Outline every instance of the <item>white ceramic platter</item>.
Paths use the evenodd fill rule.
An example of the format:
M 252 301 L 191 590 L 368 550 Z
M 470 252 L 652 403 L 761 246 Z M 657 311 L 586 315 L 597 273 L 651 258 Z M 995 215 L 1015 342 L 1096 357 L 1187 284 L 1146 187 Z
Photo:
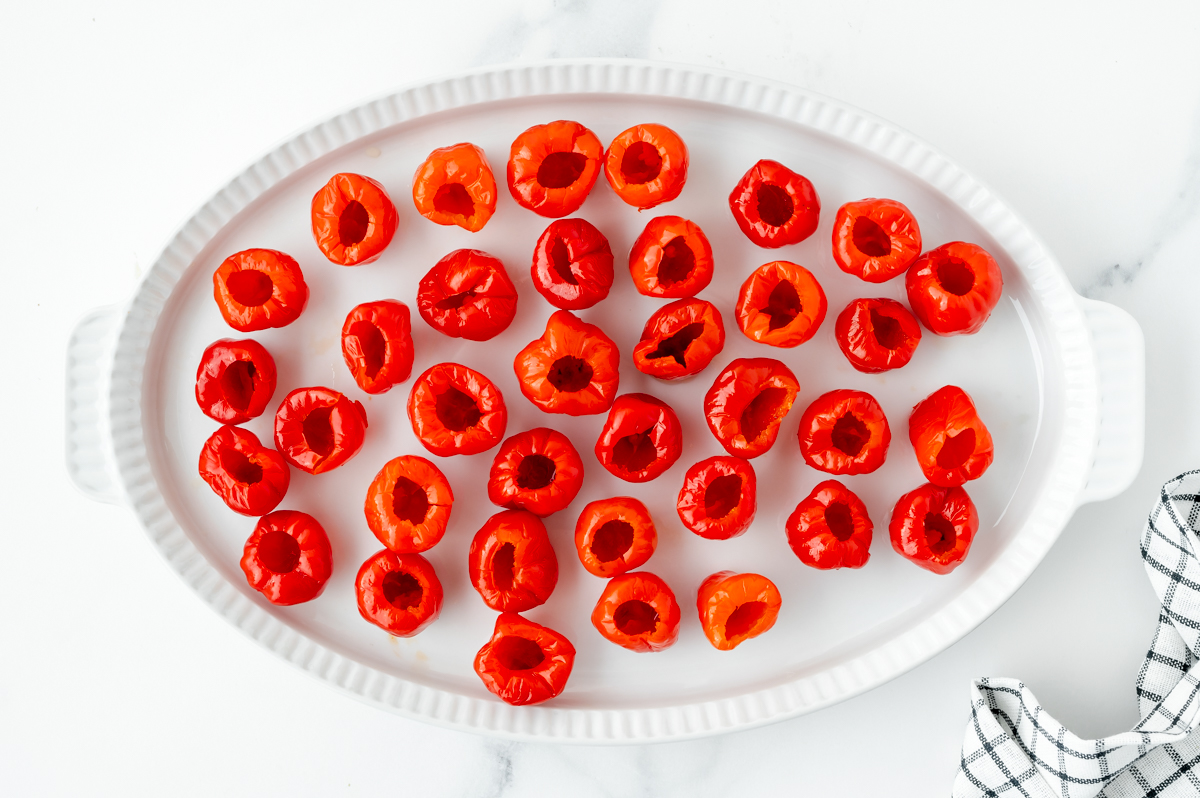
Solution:
M 1076 297 L 1050 253 L 1003 202 L 953 163 L 901 130 L 834 101 L 760 80 L 688 68 L 620 61 L 583 61 L 482 71 L 405 90 L 346 112 L 292 139 L 243 172 L 200 209 L 168 244 L 128 305 L 95 312 L 77 327 L 69 356 L 68 462 L 77 484 L 96 498 L 128 503 L 172 568 L 217 612 L 279 656 L 368 702 L 427 721 L 506 736 L 590 742 L 676 739 L 742 728 L 807 712 L 881 684 L 949 646 L 995 610 L 1030 574 L 1080 503 L 1115 494 L 1136 475 L 1142 448 L 1142 343 L 1136 322 L 1112 307 Z M 542 707 L 509 708 L 488 693 L 472 670 L 472 656 L 489 637 L 495 619 L 467 582 L 466 554 L 470 538 L 493 511 L 483 490 L 492 455 L 435 459 L 415 440 L 404 407 L 413 380 L 374 398 L 359 391 L 341 359 L 338 334 L 347 311 L 360 302 L 391 297 L 414 306 L 417 281 L 440 257 L 461 246 L 483 249 L 504 261 L 521 294 L 516 322 L 491 342 L 473 343 L 443 337 L 414 316 L 415 375 L 436 362 L 459 361 L 492 377 L 508 401 L 510 434 L 544 424 L 566 432 L 585 459 L 585 488 L 570 508 L 546 519 L 562 572 L 554 595 L 526 616 L 566 634 L 579 651 L 566 692 Z M 637 122 L 662 122 L 680 133 L 692 155 L 687 185 L 679 199 L 643 214 L 624 205 L 601 178 L 578 214 L 606 233 L 617 256 L 617 284 L 607 300 L 579 315 L 605 329 L 621 349 L 621 392 L 651 392 L 676 408 L 684 428 L 684 455 L 670 471 L 647 485 L 624 484 L 601 468 L 591 452 L 604 417 L 548 417 L 522 398 L 510 363 L 516 351 L 540 335 L 553 308 L 532 289 L 528 268 L 535 240 L 549 221 L 522 209 L 502 190 L 497 213 L 477 235 L 427 222 L 412 207 L 413 170 L 433 148 L 467 140 L 483 147 L 500 182 L 513 137 L 532 125 L 560 118 L 579 120 L 606 142 Z M 252 246 L 279 249 L 297 257 L 312 291 L 308 309 L 290 327 L 253 334 L 276 358 L 280 381 L 271 411 L 291 388 L 325 384 L 364 402 L 371 425 L 364 448 L 348 465 L 316 478 L 296 471 L 282 506 L 316 515 L 330 533 L 336 568 L 324 594 L 304 606 L 275 608 L 248 587 L 237 562 L 254 521 L 230 512 L 197 475 L 197 453 L 217 425 L 199 411 L 192 392 L 203 348 L 219 337 L 244 337 L 224 325 L 212 297 L 211 274 L 227 255 Z M 875 286 L 839 272 L 831 258 L 831 226 L 838 205 L 866 197 L 897 198 L 915 212 L 928 248 L 959 238 L 991 250 L 1006 277 L 1002 302 L 979 335 L 948 338 L 926 334 L 909 367 L 884 375 L 860 375 L 843 359 L 833 338 L 833 319 L 853 297 L 886 296 L 905 301 L 902 279 Z M 427 554 L 447 591 L 441 618 L 413 639 L 393 638 L 358 617 L 353 588 L 357 567 L 380 546 L 365 525 L 362 505 L 368 483 L 386 460 L 403 453 L 430 455 L 447 474 L 457 497 L 448 534 Z M 800 413 L 817 395 L 835 388 L 865 389 L 882 402 L 894 439 L 886 465 L 874 474 L 843 479 L 867 504 L 876 529 L 871 561 L 859 571 L 818 572 L 801 564 L 786 545 L 783 520 L 824 475 L 802 464 L 795 438 Z M 704 541 L 683 529 L 673 507 L 687 466 L 722 451 L 702 419 L 702 396 L 721 367 L 743 356 L 779 357 L 797 374 L 802 390 L 773 450 L 752 462 L 759 479 L 759 515 L 747 535 L 731 541 Z M 886 526 L 897 497 L 924 482 L 906 436 L 912 404 L 948 382 L 972 394 L 995 439 L 996 460 L 984 477 L 967 486 L 982 519 L 967 562 L 949 576 L 935 576 L 902 559 L 890 546 Z M 705 373 L 680 384 L 661 383 L 634 370 L 629 355 L 644 322 L 662 302 L 637 295 L 624 269 L 625 255 L 646 221 L 663 213 L 697 221 L 713 243 L 717 277 L 700 296 L 717 304 L 727 322 L 727 347 Z M 678 645 L 659 654 L 635 654 L 606 642 L 588 620 L 604 583 L 580 566 L 572 543 L 574 523 L 585 502 L 613 495 L 634 495 L 649 505 L 660 534 L 659 549 L 644 568 L 666 579 L 685 613 Z M 386 187 L 400 211 L 400 231 L 379 262 L 352 269 L 324 260 L 311 237 L 309 200 L 331 175 L 342 170 L 371 175 Z M 792 351 L 755 344 L 738 333 L 733 307 L 739 285 L 754 267 L 782 257 L 812 269 L 829 297 L 829 315 L 815 339 Z M 739 232 L 726 203 L 734 183 L 758 158 L 776 159 L 812 179 L 824 205 L 819 230 L 804 243 L 772 251 L 757 248 Z M 761 572 L 778 584 L 784 601 L 776 628 L 728 653 L 707 644 L 694 611 L 694 594 L 704 576 L 721 569 Z M 245 425 L 270 442 L 270 413 Z

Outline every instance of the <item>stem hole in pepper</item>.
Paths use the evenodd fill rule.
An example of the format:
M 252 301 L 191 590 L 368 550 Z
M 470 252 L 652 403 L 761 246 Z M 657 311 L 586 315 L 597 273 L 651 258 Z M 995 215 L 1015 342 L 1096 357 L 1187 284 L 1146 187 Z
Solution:
M 848 505 L 844 502 L 836 501 L 827 506 L 824 511 L 825 521 L 831 533 L 838 540 L 842 542 L 848 541 L 854 533 L 853 515 Z
M 693 322 L 686 325 L 669 337 L 661 341 L 656 349 L 645 357 L 650 360 L 659 359 L 669 357 L 674 359 L 678 365 L 686 368 L 686 352 L 691 343 L 702 335 L 706 325 L 702 322 Z
M 631 473 L 642 472 L 658 458 L 658 453 L 654 443 L 650 436 L 648 431 L 625 436 L 618 440 L 613 449 L 612 461 L 615 465 Z
M 577 357 L 568 355 L 557 359 L 552 365 L 547 375 L 547 379 L 555 389 L 567 393 L 580 391 L 587 387 L 591 382 L 594 372 L 592 367 L 587 361 Z
M 230 445 L 221 450 L 219 455 L 221 468 L 234 479 L 241 484 L 251 485 L 259 483 L 263 476 L 263 470 L 261 466 L 253 462 L 244 454 Z
M 351 326 L 349 335 L 358 341 L 358 349 L 363 359 L 363 367 L 367 377 L 373 379 L 377 376 L 385 361 L 386 353 L 386 342 L 382 333 L 376 325 L 369 321 L 362 320 L 354 322 Z
M 542 663 L 545 659 L 545 654 L 537 643 L 529 639 L 514 635 L 508 635 L 500 638 L 493 646 L 493 653 L 503 667 L 509 670 L 520 671 L 533 669 Z
M 952 522 L 940 513 L 927 513 L 924 519 L 926 541 L 932 553 L 939 556 L 944 554 L 954 548 L 956 543 L 956 531 Z
M 424 522 L 428 513 L 429 501 L 425 490 L 422 486 L 406 477 L 401 476 L 397 478 L 392 490 L 392 503 L 393 513 L 400 519 L 416 526 Z
M 578 285 L 578 281 L 572 268 L 568 246 L 562 238 L 556 238 L 550 246 L 549 255 L 554 272 L 566 283 L 572 285 Z
M 587 157 L 581 153 L 571 152 L 553 152 L 544 158 L 537 171 L 537 182 L 544 187 L 553 189 L 571 186 L 578 180 L 587 164 Z
M 870 439 L 871 435 L 865 424 L 851 413 L 846 413 L 837 420 L 831 433 L 831 441 L 834 447 L 851 457 L 857 457 Z
M 467 290 L 447 297 L 435 303 L 435 307 L 439 310 L 457 310 L 464 304 L 475 296 L 475 289 L 473 287 Z
M 896 350 L 905 344 L 908 338 L 904 332 L 899 321 L 893 317 L 884 314 L 875 309 L 871 309 L 869 313 L 872 329 L 877 342 L 883 347 L 889 350 Z
M 481 418 L 482 414 L 475 399 L 457 388 L 450 386 L 443 392 L 437 395 L 435 401 L 435 414 L 440 422 L 449 430 L 457 432 L 462 432 L 476 425 Z
M 332 407 L 320 407 L 311 411 L 305 418 L 302 425 L 303 434 L 307 446 L 319 456 L 326 457 L 332 452 L 335 446 L 335 437 L 331 421 Z
M 664 245 L 662 249 L 662 254 L 657 271 L 657 277 L 659 282 L 668 287 L 678 284 L 688 279 L 695 266 L 695 256 L 685 237 L 677 236 Z
M 634 539 L 634 530 L 632 525 L 624 520 L 617 519 L 606 522 L 597 529 L 590 545 L 590 550 L 597 560 L 603 563 L 616 561 L 629 551 Z
M 710 482 L 705 491 L 704 496 L 705 512 L 708 517 L 714 519 L 720 519 L 725 517 L 739 505 L 742 493 L 742 478 L 735 474 L 721 475 Z
M 756 189 L 755 196 L 757 211 L 761 220 L 767 224 L 776 227 L 784 226 L 794 215 L 794 202 L 788 193 L 780 186 L 768 183 L 763 183 Z
M 741 639 L 754 630 L 766 613 L 767 606 L 765 602 L 759 601 L 751 601 L 739 605 L 728 617 L 725 624 L 725 636 L 727 640 L 734 641 Z
M 445 183 L 437 189 L 434 196 L 433 203 L 435 211 L 439 213 L 462 216 L 466 218 L 472 217 L 475 212 L 475 204 L 466 188 L 461 183 Z
M 892 240 L 886 231 L 876 222 L 868 216 L 859 216 L 854 222 L 851 233 L 851 239 L 855 247 L 864 255 L 874 258 L 885 257 L 891 254 L 892 248 Z
M 554 481 L 556 474 L 556 465 L 552 459 L 542 454 L 532 454 L 523 458 L 517 468 L 516 479 L 518 487 L 527 490 L 540 490 L 550 485 Z
M 262 566 L 273 573 L 282 574 L 292 573 L 299 563 L 300 557 L 300 548 L 298 542 L 290 535 L 280 529 L 273 529 L 264 533 L 260 539 L 257 548 L 258 559 Z
M 257 370 L 253 362 L 246 360 L 238 360 L 228 365 L 221 373 L 219 380 L 220 389 L 225 400 L 235 410 L 244 411 L 249 407 L 256 385 Z
M 803 310 L 798 293 L 794 285 L 789 280 L 781 280 L 772 290 L 769 296 L 767 306 L 761 309 L 761 312 L 768 314 L 770 318 L 768 330 L 773 331 L 791 323 Z
M 787 389 L 773 386 L 764 388 L 748 403 L 741 416 L 740 429 L 747 442 L 753 442 L 757 440 L 787 412 Z
M 951 257 L 936 263 L 936 276 L 939 283 L 946 291 L 957 296 L 963 296 L 971 291 L 975 283 L 975 275 L 973 270 L 961 259 Z
M 976 434 L 974 429 L 969 428 L 947 437 L 939 451 L 936 460 L 938 467 L 947 470 L 952 470 L 963 466 L 975 451 L 976 445 Z
M 382 579 L 381 588 L 385 599 L 394 607 L 401 610 L 409 610 L 419 605 L 423 596 L 423 589 L 419 580 L 411 574 L 401 571 L 390 571 Z
M 338 229 L 339 239 L 342 246 L 350 246 L 360 243 L 366 236 L 370 221 L 370 215 L 366 208 L 357 200 L 352 200 L 345 208 L 339 217 Z
M 638 600 L 628 600 L 619 605 L 614 614 L 614 625 L 623 633 L 630 636 L 635 636 L 653 632 L 659 621 L 659 616 L 656 610 L 648 603 Z
M 274 285 L 268 274 L 252 269 L 242 269 L 229 275 L 225 282 L 228 292 L 233 299 L 240 304 L 247 307 L 257 307 L 263 305 L 272 298 Z
M 644 141 L 637 141 L 630 145 L 626 150 L 622 158 L 620 170 L 627 184 L 645 184 L 658 177 L 662 168 L 662 157 L 656 146 Z
M 495 589 L 505 591 L 513 589 L 514 580 L 515 546 L 511 543 L 503 543 L 496 551 L 492 558 L 491 566 L 492 578 Z

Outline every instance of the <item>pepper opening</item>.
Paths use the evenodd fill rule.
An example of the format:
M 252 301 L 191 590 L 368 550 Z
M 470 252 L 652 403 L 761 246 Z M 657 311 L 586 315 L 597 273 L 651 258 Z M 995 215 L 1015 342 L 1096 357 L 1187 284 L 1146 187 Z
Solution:
M 636 141 L 627 148 L 622 158 L 620 170 L 627 184 L 645 184 L 658 177 L 662 168 L 662 157 L 658 149 L 647 141 Z
M 370 215 L 366 208 L 357 200 L 353 200 L 346 205 L 339 218 L 338 228 L 339 240 L 342 246 L 347 247 L 360 243 L 366 237 L 368 228 L 370 224 Z
M 414 525 L 422 524 L 425 520 L 429 509 L 429 501 L 425 488 L 407 477 L 401 476 L 396 479 L 392 491 L 392 503 L 393 513 L 402 520 Z
M 713 480 L 706 488 L 704 494 L 705 511 L 708 518 L 715 519 L 721 519 L 725 517 L 737 507 L 740 502 L 742 494 L 742 478 L 737 474 L 721 475 Z
M 257 370 L 253 362 L 248 360 L 238 360 L 228 365 L 222 372 L 218 381 L 223 397 L 228 405 L 238 411 L 245 411 L 248 407 L 252 398 L 256 385 Z
M 924 519 L 924 524 L 926 541 L 933 555 L 941 556 L 954 548 L 956 544 L 956 531 L 952 522 L 940 513 L 927 513 Z
M 386 342 L 381 331 L 373 322 L 363 320 L 352 323 L 348 336 L 356 339 L 362 358 L 362 367 L 367 377 L 373 379 L 377 376 L 384 364 L 386 356 Z
M 755 629 L 765 615 L 767 608 L 766 603 L 761 601 L 749 601 L 738 606 L 728 617 L 725 624 L 725 638 L 732 642 L 738 641 L 746 636 Z
M 831 533 L 838 540 L 842 542 L 848 541 L 854 533 L 854 524 L 852 512 L 846 502 L 836 501 L 828 505 L 824 511 L 825 521 Z
M 566 283 L 572 285 L 579 285 L 573 269 L 568 247 L 565 241 L 560 238 L 554 238 L 548 253 L 553 271 Z
M 435 307 L 439 310 L 457 310 L 464 304 L 475 297 L 475 288 L 471 287 L 465 291 L 451 295 L 435 303 Z
M 266 273 L 252 269 L 242 269 L 229 275 L 225 282 L 229 295 L 238 303 L 247 307 L 255 307 L 263 305 L 272 298 L 274 285 L 272 280 Z
M 975 283 L 975 273 L 962 259 L 951 257 L 940 261 L 936 266 L 936 277 L 938 282 L 946 291 L 957 296 L 963 296 L 971 291 Z
M 661 340 L 657 348 L 646 356 L 647 361 L 669 357 L 674 359 L 678 365 L 687 368 L 686 353 L 691 343 L 704 333 L 705 327 L 704 322 L 693 322 L 686 325 L 669 337 Z
M 593 368 L 587 361 L 577 357 L 568 355 L 557 359 L 552 365 L 546 378 L 556 390 L 569 393 L 580 391 L 587 387 L 591 382 L 594 372 Z
M 529 639 L 514 635 L 504 635 L 492 645 L 492 652 L 502 666 L 508 670 L 521 671 L 530 670 L 541 664 L 545 659 L 545 654 L 537 643 Z
M 747 442 L 754 442 L 763 436 L 769 429 L 780 421 L 790 408 L 788 392 L 785 388 L 771 386 L 763 389 L 747 404 L 740 418 L 740 429 Z
M 867 216 L 859 216 L 853 223 L 851 234 L 852 243 L 862 254 L 874 258 L 885 257 L 891 254 L 892 248 L 892 240 L 886 231 L 875 221 Z
M 518 466 L 516 474 L 516 482 L 519 488 L 527 490 L 540 490 L 552 484 L 556 475 L 556 465 L 553 459 L 541 454 L 532 454 L 523 458 Z
M 335 434 L 330 420 L 334 407 L 320 407 L 309 412 L 302 422 L 303 435 L 307 446 L 319 456 L 326 457 L 332 452 L 335 446 Z
M 851 413 L 847 412 L 837 420 L 831 433 L 831 442 L 834 447 L 851 457 L 857 457 L 870 439 L 871 434 L 866 425 Z
M 632 525 L 624 520 L 617 519 L 606 522 L 597 529 L 590 545 L 590 550 L 599 562 L 604 563 L 616 561 L 629 551 L 634 539 L 634 529 Z
M 538 169 L 536 178 L 538 183 L 544 187 L 553 189 L 571 186 L 579 179 L 587 164 L 587 157 L 581 153 L 571 152 L 553 152 L 544 158 Z
M 658 459 L 658 453 L 655 445 L 648 431 L 644 431 L 625 436 L 618 440 L 613 448 L 612 461 L 614 465 L 631 473 L 635 473 L 643 471 Z
M 624 635 L 635 636 L 654 632 L 659 620 L 659 613 L 649 604 L 640 600 L 628 600 L 619 605 L 614 614 L 614 624 Z
M 976 433 L 974 429 L 968 428 L 946 438 L 936 457 L 936 463 L 940 469 L 951 470 L 962 467 L 973 454 L 976 447 Z
M 495 590 L 506 591 L 513 589 L 514 579 L 515 547 L 513 543 L 503 543 L 496 551 L 492 558 L 491 567 L 492 580 Z
M 283 530 L 273 529 L 266 532 L 260 537 L 257 548 L 257 556 L 259 561 L 267 570 L 277 574 L 283 574 L 292 573 L 299 563 L 301 553 L 299 544 L 293 537 Z
M 786 326 L 792 322 L 803 310 L 796 287 L 788 280 L 784 279 L 777 283 L 770 293 L 766 307 L 762 308 L 760 312 L 769 314 L 770 318 L 768 330 L 772 331 Z
M 784 226 L 794 215 L 794 203 L 790 195 L 780 186 L 768 183 L 764 183 L 757 187 L 755 193 L 756 207 L 760 219 L 767 224 L 776 227 Z
M 872 308 L 869 313 L 872 330 L 875 337 L 880 346 L 889 350 L 895 350 L 907 343 L 908 337 L 904 332 L 899 321 L 895 318 L 884 314 L 876 309 Z
M 471 218 L 475 212 L 475 204 L 465 186 L 459 183 L 445 183 L 436 190 L 433 202 L 435 212 Z
M 394 607 L 401 610 L 411 610 L 419 605 L 423 597 L 423 589 L 419 580 L 411 574 L 403 571 L 391 571 L 386 574 L 382 580 L 381 587 L 384 598 Z
M 476 425 L 481 418 L 482 414 L 475 399 L 457 388 L 450 385 L 444 392 L 437 395 L 435 401 L 435 414 L 439 421 L 448 429 L 455 432 L 462 432 Z
M 657 277 L 659 282 L 668 287 L 678 284 L 688 279 L 695 267 L 695 255 L 684 236 L 677 236 L 662 246 L 662 254 L 657 271 Z
M 219 455 L 220 466 L 228 475 L 241 484 L 251 485 L 259 483 L 263 476 L 263 470 L 261 466 L 253 462 L 244 454 L 231 446 L 226 446 L 220 450 Z

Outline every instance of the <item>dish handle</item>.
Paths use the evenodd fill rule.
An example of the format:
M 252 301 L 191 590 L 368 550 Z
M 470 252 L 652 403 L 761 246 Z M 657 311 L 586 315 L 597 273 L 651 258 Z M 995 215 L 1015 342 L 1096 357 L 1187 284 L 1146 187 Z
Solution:
M 108 399 L 109 367 L 122 314 L 122 306 L 114 305 L 92 310 L 76 324 L 69 339 L 66 362 L 65 431 L 65 455 L 67 471 L 74 485 L 87 497 L 104 503 L 119 504 L 123 501 L 113 457 L 108 420 Z
M 1128 312 L 1112 304 L 1084 298 L 1079 298 L 1092 339 L 1096 360 L 1099 397 L 1099 419 L 1096 448 L 1090 473 L 1079 499 L 1080 504 L 1112 498 L 1131 486 L 1143 462 L 1145 425 L 1145 341 L 1140 325 Z

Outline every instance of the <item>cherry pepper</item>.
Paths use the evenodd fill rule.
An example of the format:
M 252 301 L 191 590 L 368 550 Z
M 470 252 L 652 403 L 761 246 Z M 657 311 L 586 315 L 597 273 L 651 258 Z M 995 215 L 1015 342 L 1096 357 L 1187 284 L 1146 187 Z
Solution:
M 475 658 L 474 667 L 487 689 L 509 704 L 517 706 L 541 703 L 559 695 L 565 687 L 574 662 L 575 650 L 567 638 L 556 631 L 527 620 L 513 612 L 504 612 L 498 616 L 491 640 L 482 647 Z
M 427 459 L 413 455 L 403 455 L 389 461 L 377 474 L 368 489 L 364 507 L 368 527 L 387 549 L 399 553 L 420 552 L 430 549 L 443 538 L 455 499 L 450 486 L 441 470 Z
M 827 480 L 817 485 L 787 519 L 785 527 L 789 545 L 798 558 L 806 565 L 823 570 L 842 568 L 861 568 L 869 559 L 873 530 L 873 525 L 865 505 L 854 493 L 836 480 Z
M 576 310 L 590 307 L 607 297 L 614 280 L 614 258 L 608 241 L 598 229 L 583 219 L 563 219 L 552 222 L 538 239 L 532 258 L 531 275 L 534 287 L 551 304 L 561 309 Z
M 979 525 L 979 519 L 976 509 L 963 487 L 940 487 L 927 483 L 900 498 L 893 510 L 889 527 L 892 546 L 898 553 L 921 567 L 938 574 L 946 574 L 954 570 L 966 557 Z
M 661 216 L 651 220 L 636 240 L 629 254 L 629 269 L 635 288 L 644 295 L 662 298 L 679 298 L 693 296 L 710 284 L 714 271 L 714 261 L 710 243 L 699 226 L 679 216 Z
M 832 239 L 834 260 L 842 271 L 873 283 L 885 282 L 906 271 L 921 253 L 922 241 L 919 227 L 915 218 L 906 206 L 891 199 L 866 199 L 847 203 L 839 209 L 835 219 Z
M 443 603 L 443 588 L 431 563 L 418 553 L 397 553 L 385 549 L 370 557 L 361 567 L 356 578 L 356 590 L 359 612 L 364 619 L 395 636 L 410 637 L 417 634 L 435 620 L 439 614 Z
M 606 178 L 616 194 L 626 203 L 643 210 L 674 199 L 680 194 L 686 182 L 689 159 L 687 149 L 681 138 L 670 128 L 656 124 L 643 124 L 627 129 L 614 138 L 605 154 L 604 169 Z
M 993 257 L 980 246 L 963 242 L 950 242 L 924 254 L 908 270 L 905 283 L 910 306 L 923 325 L 936 334 L 944 336 L 975 333 L 982 327 L 999 301 L 1003 286 L 1002 272 Z
M 704 405 L 706 419 L 713 434 L 729 454 L 746 459 L 754 458 L 768 451 L 775 442 L 783 419 L 789 411 L 800 389 L 794 374 L 780 361 L 768 358 L 741 358 L 733 361 L 719 374 L 705 396 Z
M 922 471 L 929 482 L 942 487 L 954 487 L 981 476 L 993 462 L 994 448 L 989 431 L 978 415 L 971 397 L 961 388 L 948 384 L 914 406 L 909 421 L 909 436 Z
M 442 363 L 429 368 L 415 381 L 408 401 L 407 410 L 414 433 L 428 451 L 440 456 L 467 455 L 480 453 L 499 443 L 503 437 L 507 422 L 507 411 L 502 394 L 486 376 L 465 366 L 454 363 Z
M 360 265 L 376 261 L 390 243 L 396 231 L 399 218 L 395 207 L 383 186 L 372 178 L 352 173 L 341 173 L 333 176 L 327 184 L 314 195 L 312 202 L 312 228 L 314 239 L 324 255 L 332 262 L 345 266 Z
M 567 507 L 575 498 L 582 486 L 584 471 L 580 457 L 568 438 L 558 431 L 543 427 L 539 427 L 510 437 L 502 443 L 491 468 L 487 486 L 488 498 L 494 504 L 511 509 L 525 509 L 540 517 L 545 517 Z
M 303 512 L 284 510 L 267 514 L 260 518 L 245 545 L 240 564 L 250 586 L 261 593 L 270 602 L 277 605 L 292 605 L 309 601 L 321 594 L 332 572 L 332 552 L 327 534 L 316 519 Z
M 763 159 L 756 163 L 742 178 L 730 194 L 729 205 L 737 224 L 750 240 L 761 247 L 774 248 L 797 243 L 811 236 L 819 224 L 820 202 L 812 183 L 806 178 L 775 161 Z
M 710 643 L 719 650 L 731 650 L 746 640 L 761 635 L 774 625 L 781 605 L 781 597 L 775 585 L 766 577 L 751 573 L 737 574 L 732 571 L 721 571 L 706 578 L 698 590 L 697 607 L 702 628 Z
M 424 217 L 440 225 L 456 225 L 470 232 L 477 232 L 483 228 L 494 213 L 497 201 L 497 186 L 492 172 L 482 149 L 470 143 L 460 143 L 451 146 L 435 149 L 418 168 L 413 178 L 412 195 L 417 211 Z
M 867 393 L 853 390 L 835 390 L 822 395 L 812 402 L 801 417 L 798 434 L 800 448 L 803 459 L 811 466 L 827 473 L 845 475 L 870 473 L 878 469 L 885 461 L 891 438 L 890 428 L 883 410 L 875 399 Z
M 334 390 L 322 387 L 298 388 L 287 395 L 276 412 L 274 431 L 276 447 L 292 465 L 310 474 L 320 474 L 338 467 L 355 455 L 362 446 L 367 426 L 367 418 L 362 404 Z
M 682 452 L 682 431 L 676 414 L 666 403 L 648 394 L 634 393 L 619 396 L 613 404 L 594 449 L 597 459 L 613 475 L 630 482 L 644 482 L 655 479 L 673 465 Z
M 606 639 L 629 650 L 641 653 L 660 651 L 673 645 L 678 639 L 681 614 L 675 595 L 662 579 L 648 572 L 634 572 L 617 576 L 608 582 L 591 615 L 592 624 Z
M 643 565 L 654 553 L 657 543 L 657 533 L 649 512 L 643 503 L 633 497 L 616 497 L 590 502 L 582 511 L 575 527 L 575 543 L 578 555 L 585 569 L 593 575 L 606 578 L 616 576 Z
M 594 132 L 575 121 L 560 120 L 529 128 L 518 136 L 511 145 L 507 171 L 507 181 L 511 195 L 522 206 L 544 217 L 559 218 L 573 213 L 583 204 L 599 175 L 604 149 Z
M 368 394 L 382 394 L 410 377 L 414 356 L 409 310 L 405 304 L 395 300 L 382 300 L 358 305 L 348 315 L 342 328 L 341 343 L 343 358 L 359 387 Z
M 574 416 L 602 413 L 610 408 L 619 385 L 619 352 L 614 342 L 597 326 L 584 322 L 569 311 L 559 310 L 550 316 L 542 337 L 532 342 L 519 352 L 514 360 L 514 370 L 522 392 L 533 403 L 546 413 L 563 413 Z
M 756 475 L 749 462 L 738 457 L 716 456 L 696 463 L 687 472 L 677 502 L 677 512 L 685 527 L 702 538 L 724 540 L 739 536 L 748 529 L 756 514 Z
M 814 276 L 802 266 L 786 261 L 774 261 L 758 268 L 749 276 L 740 289 L 736 310 L 739 328 L 751 340 L 778 347 L 795 347 L 811 339 L 819 328 L 827 313 L 827 302 L 824 292 Z
M 553 591 L 558 579 L 558 565 L 556 556 L 542 521 L 530 512 L 519 510 L 506 510 L 491 516 L 473 538 L 467 555 L 470 581 L 490 609 L 505 612 L 519 612 L 531 609 L 545 603 Z
M 459 249 L 442 258 L 419 282 L 417 294 L 417 310 L 427 324 L 447 336 L 475 341 L 489 340 L 505 330 L 516 316 L 517 292 L 500 260 L 479 250 Z
M 276 388 L 277 376 L 275 363 L 269 352 L 260 344 L 250 339 L 242 340 L 221 339 L 206 347 L 197 370 L 195 392 L 197 403 L 207 416 L 221 423 L 239 424 L 262 415 Z
M 199 474 L 232 510 L 243 515 L 260 516 L 270 512 L 281 502 L 289 487 L 290 473 L 283 456 L 273 449 L 262 445 L 257 437 L 248 430 L 224 424 L 205 443 L 199 459 Z
M 855 369 L 865 373 L 879 373 L 903 367 L 910 361 L 921 339 L 921 330 L 916 318 L 900 303 L 887 298 L 855 299 L 838 316 L 835 326 L 835 337 L 840 349 Z
M 279 251 L 264 249 L 249 249 L 234 254 L 224 260 L 213 275 L 215 301 L 226 323 L 243 333 L 286 326 L 298 318 L 307 304 L 309 292 L 298 263 L 288 255 Z
M 662 306 L 650 317 L 632 354 L 634 365 L 640 372 L 665 380 L 682 379 L 701 372 L 724 347 L 725 333 L 721 314 L 713 304 L 702 299 L 686 298 Z

